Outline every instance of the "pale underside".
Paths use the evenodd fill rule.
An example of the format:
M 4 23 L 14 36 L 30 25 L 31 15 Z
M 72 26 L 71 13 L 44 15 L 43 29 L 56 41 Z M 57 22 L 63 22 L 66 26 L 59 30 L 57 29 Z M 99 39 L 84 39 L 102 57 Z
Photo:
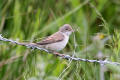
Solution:
M 39 46 L 40 47 L 44 48 L 49 50 L 58 51 L 62 50 L 66 45 L 69 39 L 69 36 L 66 35 L 62 33 L 56 32 L 56 33 L 43 40 L 42 41 L 37 43 Z

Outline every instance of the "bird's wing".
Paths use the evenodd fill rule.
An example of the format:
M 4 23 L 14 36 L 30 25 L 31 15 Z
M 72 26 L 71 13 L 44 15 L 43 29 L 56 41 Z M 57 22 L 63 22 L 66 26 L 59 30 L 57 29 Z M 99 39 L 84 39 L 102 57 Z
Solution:
M 44 45 L 54 43 L 61 41 L 64 39 L 64 35 L 62 33 L 58 32 L 57 32 L 52 35 L 37 43 L 37 44 L 42 45 Z

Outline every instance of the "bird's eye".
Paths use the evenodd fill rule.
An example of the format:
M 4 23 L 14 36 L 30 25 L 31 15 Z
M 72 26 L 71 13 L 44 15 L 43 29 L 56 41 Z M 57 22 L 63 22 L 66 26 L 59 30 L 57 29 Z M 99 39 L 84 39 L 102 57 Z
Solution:
M 68 28 L 65 29 L 68 30 Z

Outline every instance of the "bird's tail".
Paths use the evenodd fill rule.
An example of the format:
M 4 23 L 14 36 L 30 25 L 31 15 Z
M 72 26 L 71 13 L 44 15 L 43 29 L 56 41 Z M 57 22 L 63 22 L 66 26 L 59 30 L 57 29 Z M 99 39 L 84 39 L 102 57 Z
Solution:
M 35 43 L 19 43 L 19 45 L 28 46 L 37 46 L 37 44 Z
M 17 44 L 30 47 L 34 47 L 35 45 L 35 47 L 44 48 L 44 46 L 43 45 L 39 45 L 35 43 L 19 43 Z

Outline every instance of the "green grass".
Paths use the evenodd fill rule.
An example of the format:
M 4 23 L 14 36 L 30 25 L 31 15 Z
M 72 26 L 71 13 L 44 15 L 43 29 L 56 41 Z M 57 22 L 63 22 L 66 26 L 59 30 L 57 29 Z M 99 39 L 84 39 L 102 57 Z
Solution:
M 75 33 L 71 35 L 68 45 L 66 47 L 61 53 L 72 55 L 74 52 L 76 56 L 81 58 L 94 59 L 99 59 L 97 56 L 100 51 L 105 58 L 107 56 L 108 60 L 118 62 L 120 62 L 120 39 L 120 12 L 119 7 L 120 9 L 120 4 L 119 0 L 0 0 L 0 33 L 5 37 L 22 42 L 35 42 L 39 41 L 46 36 L 48 36 L 58 30 L 60 26 L 67 23 L 71 25 L 76 31 Z M 74 61 L 70 62 L 70 61 L 59 58 L 45 52 L 37 50 L 32 50 L 22 46 L 16 45 L 6 42 L 4 42 L 0 41 L 0 64 L 5 61 L 10 59 L 12 57 L 17 56 L 21 56 L 18 58 L 13 62 L 9 62 L 6 64 L 0 67 L 0 80 L 57 80 L 59 76 L 62 80 L 100 80 L 100 65 L 96 63 L 82 62 Z M 104 76 L 105 80 L 120 80 L 120 66 L 110 65 L 106 65 L 104 68 Z M 111 38 L 104 44 L 102 44 L 101 40 L 93 40 L 93 38 L 96 34 L 97 33 L 102 33 L 106 36 L 105 37 L 111 36 Z

